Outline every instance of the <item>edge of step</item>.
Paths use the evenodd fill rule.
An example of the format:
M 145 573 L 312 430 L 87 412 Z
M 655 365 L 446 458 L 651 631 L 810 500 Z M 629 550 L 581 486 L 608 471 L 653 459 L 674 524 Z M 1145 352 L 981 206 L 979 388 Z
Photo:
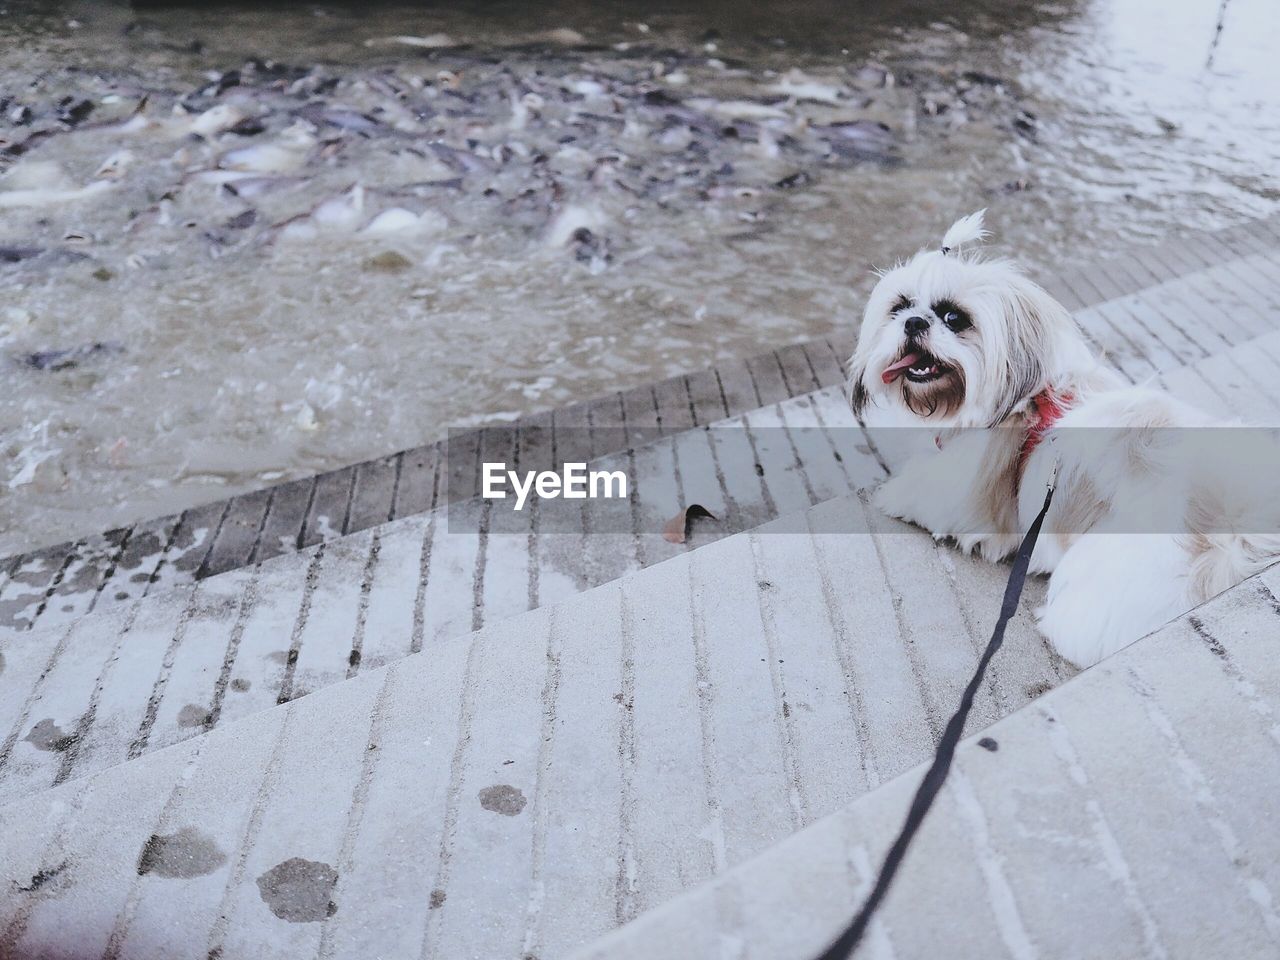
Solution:
M 121 602 L 181 584 L 194 582 L 437 508 L 447 499 L 447 439 L 389 456 L 194 507 L 175 515 L 141 521 L 125 528 L 0 559 L 0 630 L 24 631 L 46 616 L 62 622 L 103 604 Z M 681 376 L 523 418 L 505 427 L 524 429 L 581 431 L 592 426 L 622 427 L 607 432 L 614 440 L 634 433 L 636 446 L 844 382 L 840 351 L 827 339 L 783 347 L 744 361 L 730 361 L 710 370 Z M 479 429 L 454 436 L 452 443 L 473 446 L 483 432 Z M 621 452 L 627 447 L 614 443 L 615 449 L 591 450 L 592 457 Z
M 510 619 L 719 540 L 862 489 L 883 471 L 842 401 L 828 387 L 734 418 L 649 441 L 645 446 L 591 461 L 605 469 L 630 466 L 635 485 L 620 514 L 607 508 L 587 518 L 574 507 L 572 531 L 549 530 L 537 510 L 488 516 L 475 501 L 461 506 L 477 527 L 458 534 L 444 515 L 432 513 L 402 519 L 307 550 L 88 613 L 71 624 L 44 624 L 8 639 L 0 705 L 0 796 L 13 796 L 79 777 L 213 730 L 222 723 L 265 710 L 497 622 Z M 721 518 L 698 529 L 683 544 L 670 543 L 658 532 L 673 513 L 696 501 Z

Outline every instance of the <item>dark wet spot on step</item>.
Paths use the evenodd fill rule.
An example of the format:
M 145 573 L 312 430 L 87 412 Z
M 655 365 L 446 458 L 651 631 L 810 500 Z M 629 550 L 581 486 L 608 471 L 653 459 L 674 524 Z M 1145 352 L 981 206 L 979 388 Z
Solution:
M 484 809 L 506 816 L 516 816 L 523 810 L 527 802 L 522 792 L 517 788 L 504 784 L 499 784 L 482 789 L 478 795 L 481 804 Z
M 205 552 L 200 550 L 186 549 L 194 544 L 187 544 L 182 548 L 186 551 L 177 555 L 171 560 L 171 564 L 176 570 L 187 573 L 194 573 L 202 566 L 205 556 Z
M 231 689 L 237 692 L 247 692 L 251 687 L 251 682 L 246 678 L 235 678 L 231 680 L 230 685 Z
M 154 557 L 162 551 L 165 545 L 155 532 L 136 533 L 131 539 L 128 548 L 120 559 L 120 566 L 127 570 L 132 570 L 141 566 L 143 562 Z
M 999 748 L 998 742 L 994 739 L 990 737 L 983 737 L 978 741 L 978 745 L 984 749 L 995 753 Z
M 40 721 L 32 728 L 24 739 L 40 750 L 52 752 L 64 752 L 76 742 L 77 738 L 75 734 L 67 734 L 56 725 L 51 717 Z
M 328 864 L 295 857 L 278 864 L 257 878 L 256 882 L 262 899 L 276 917 L 292 923 L 322 921 L 336 913 L 337 907 L 332 898 L 338 877 L 337 871 Z
M 211 874 L 226 862 L 226 856 L 212 839 L 192 827 L 185 827 L 171 834 L 154 834 L 144 844 L 137 861 L 137 872 L 139 876 L 151 874 L 166 878 L 191 878 Z
M 118 591 L 114 596 L 115 601 L 123 601 L 129 599 L 130 594 L 124 591 Z
M 180 726 L 188 728 L 199 727 L 206 725 L 211 717 L 207 708 L 197 704 L 186 704 L 179 712 L 177 720 Z
M 27 884 L 14 884 L 19 892 L 37 892 L 58 878 L 67 868 L 69 863 L 65 860 L 55 866 L 41 869 L 35 873 Z
M 11 600 L 0 602 L 0 626 L 24 629 L 32 623 L 31 615 L 44 595 L 28 594 L 21 594 Z
M 360 666 L 362 655 L 360 649 L 352 649 L 349 655 L 348 661 L 349 667 L 356 668 Z
M 446 892 L 442 889 L 437 888 L 431 891 L 429 905 L 431 909 L 438 909 L 443 905 L 446 899 Z

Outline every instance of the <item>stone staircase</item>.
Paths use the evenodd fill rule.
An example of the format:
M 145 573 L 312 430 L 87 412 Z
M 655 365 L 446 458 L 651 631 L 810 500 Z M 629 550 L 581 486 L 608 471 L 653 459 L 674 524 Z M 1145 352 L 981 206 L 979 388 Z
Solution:
M 484 432 L 19 557 L 0 566 L 0 957 L 564 957 L 581 948 L 591 955 L 806 957 L 839 926 L 884 846 L 991 627 L 1007 570 L 974 561 L 870 510 L 859 493 L 892 468 L 840 399 L 840 344 L 807 344 L 529 419 L 500 434 Z M 1078 678 L 1039 639 L 1029 615 L 1043 586 L 1033 583 L 975 711 L 970 730 L 1001 731 L 1000 766 L 984 780 L 969 747 L 934 829 L 940 867 L 905 871 L 896 910 L 938 909 L 936 926 L 887 917 L 872 946 L 889 956 L 928 956 L 929 937 L 960 936 L 1018 957 L 1063 952 L 1086 924 L 1032 923 L 1014 892 L 1075 861 L 1034 849 L 1000 792 L 1040 791 L 1036 838 L 1077 852 L 1097 841 L 1101 876 L 1136 904 L 1157 894 L 1137 869 L 1168 872 L 1169 851 L 1135 847 L 1117 825 L 1099 834 L 1092 808 L 1123 788 L 1122 723 L 1108 725 L 1119 670 L 1134 737 L 1164 716 L 1145 758 L 1169 765 L 1194 797 L 1224 788 L 1179 738 L 1185 702 L 1134 712 L 1165 695 L 1147 668 L 1175 678 L 1191 703 L 1204 657 L 1173 655 L 1219 609 L 1208 663 L 1231 681 L 1205 690 L 1200 709 L 1251 710 L 1254 724 L 1280 710 L 1280 691 L 1255 647 L 1277 633 L 1263 575 Z M 1280 423 L 1280 220 L 1171 241 L 1051 283 L 1110 361 L 1132 382 L 1154 380 L 1196 404 L 1261 424 Z M 497 520 L 456 480 L 477 457 L 536 459 L 552 448 L 634 476 L 626 524 L 544 530 L 536 514 Z M 1232 843 L 1237 859 L 1268 855 L 1218 804 L 1188 842 Z M 1141 956 L 1188 952 L 1161 912 L 1144 906 Z M 1008 750 L 1003 741 L 1045 744 L 1044 719 L 1060 703 L 1102 712 L 1087 730 L 1063 718 L 1048 751 Z M 1244 738 L 1249 778 L 1228 781 L 1244 793 L 1277 780 L 1277 757 Z M 659 536 L 664 520 L 695 502 L 717 515 L 677 546 Z M 985 883 L 990 929 L 974 901 L 944 895 L 969 867 Z M 1280 895 L 1269 874 L 1253 871 L 1237 884 L 1246 901 Z M 1116 762 L 1082 786 L 1077 780 L 1096 753 Z M 1177 792 L 1152 798 L 1151 810 L 1182 814 Z M 1053 790 L 1076 783 L 1084 816 Z M 1234 622 L 1249 625 L 1236 661 Z
M 858 957 L 1275 957 L 1280 933 L 1275 893 L 1280 882 L 1280 831 L 1275 830 L 1276 798 L 1280 791 L 1280 575 L 1272 567 L 1079 676 L 961 745 L 950 777 L 858 953 Z M 571 955 L 574 960 L 738 956 L 774 960 L 816 957 L 851 918 L 851 905 L 860 904 L 915 792 L 921 771 L 913 771 Z

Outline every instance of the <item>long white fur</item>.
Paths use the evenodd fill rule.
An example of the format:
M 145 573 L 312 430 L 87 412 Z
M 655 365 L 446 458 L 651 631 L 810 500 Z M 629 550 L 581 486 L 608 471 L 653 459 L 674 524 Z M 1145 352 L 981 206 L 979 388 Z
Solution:
M 1280 500 L 1273 491 L 1274 477 L 1280 476 L 1280 446 L 1250 451 L 1261 466 L 1252 471 L 1214 471 L 1225 459 L 1233 431 L 1175 429 L 1227 425 L 1159 390 L 1126 384 L 1092 352 L 1070 314 L 1009 262 L 926 250 L 883 274 L 869 297 L 851 364 L 850 397 L 868 427 L 916 426 L 909 454 L 874 496 L 877 507 L 995 561 L 1011 554 L 1042 504 L 1047 477 L 1059 465 L 1054 505 L 1032 560 L 1032 571 L 1051 574 L 1046 603 L 1037 614 L 1040 628 L 1064 657 L 1082 667 L 1093 664 L 1201 602 L 1280 559 L 1280 523 Z M 902 320 L 893 306 L 903 295 L 912 301 L 911 315 L 931 317 L 925 345 L 931 355 L 964 372 L 965 393 L 960 408 L 923 418 L 909 410 L 902 394 L 915 386 L 898 380 L 884 385 L 880 374 L 907 350 Z M 1046 388 L 1073 397 L 1068 410 L 1019 470 L 1016 460 L 1032 417 L 1030 399 Z M 972 315 L 973 327 L 955 334 L 928 307 L 943 297 L 962 305 Z M 957 221 L 943 240 L 955 247 L 983 236 L 981 212 Z M 883 451 L 895 446 L 883 430 L 876 443 Z M 1086 527 L 1077 517 L 1092 507 Z
M 967 243 L 985 241 L 989 236 L 989 232 L 983 226 L 986 209 L 984 208 L 976 212 L 963 217 L 956 221 L 946 232 L 942 240 L 941 248 L 943 253 L 948 253 L 959 248 Z

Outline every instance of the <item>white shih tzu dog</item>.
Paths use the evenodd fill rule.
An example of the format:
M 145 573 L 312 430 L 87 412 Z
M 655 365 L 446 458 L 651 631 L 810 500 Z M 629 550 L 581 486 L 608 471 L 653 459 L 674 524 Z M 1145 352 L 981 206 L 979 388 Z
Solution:
M 875 492 L 874 504 L 889 515 L 911 521 L 995 562 L 1012 554 L 1041 506 L 1050 475 L 1057 468 L 1056 496 L 1031 561 L 1031 571 L 1050 574 L 1046 604 L 1037 612 L 1039 626 L 1062 656 L 1082 667 L 1092 664 L 1280 558 L 1280 450 L 1269 435 L 1257 442 L 1255 431 L 1232 429 L 1156 388 L 1129 385 L 1094 355 L 1069 312 L 1010 263 L 959 251 L 962 245 L 985 239 L 981 211 L 957 222 L 945 234 L 940 250 L 924 251 L 882 274 L 868 301 L 851 365 L 849 395 L 854 411 L 868 428 L 915 426 L 927 442 Z

